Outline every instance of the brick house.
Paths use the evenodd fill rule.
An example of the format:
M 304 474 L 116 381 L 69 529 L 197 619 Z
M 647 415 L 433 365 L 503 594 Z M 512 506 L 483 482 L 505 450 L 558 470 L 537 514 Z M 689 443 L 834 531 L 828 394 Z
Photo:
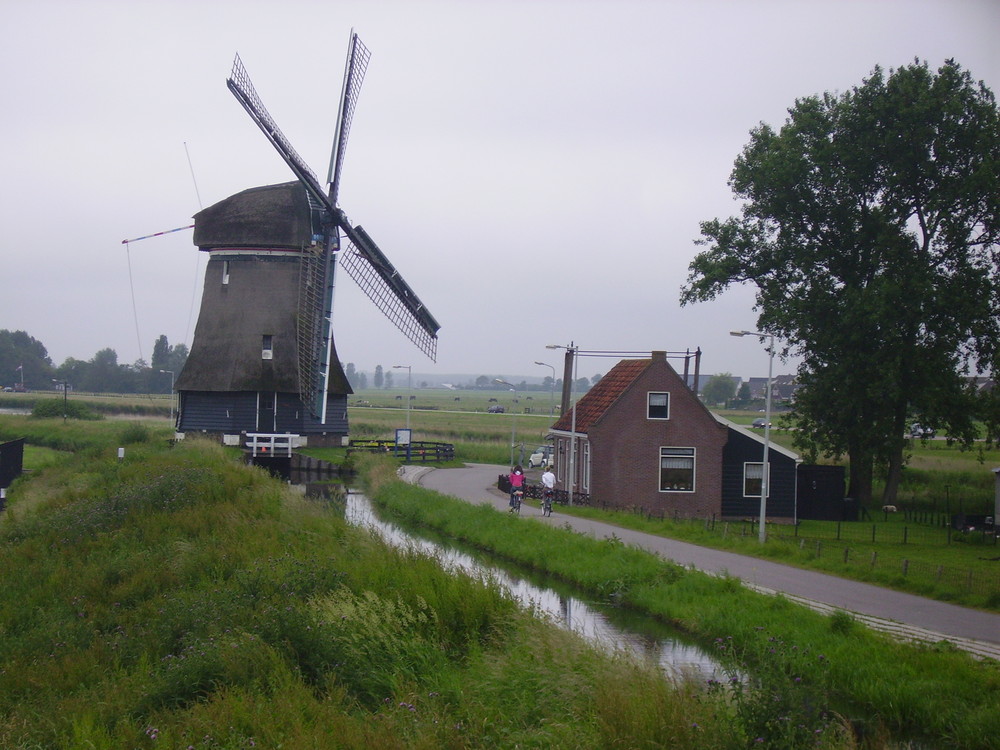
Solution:
M 653 352 L 650 359 L 622 360 L 576 403 L 575 426 L 572 408 L 562 415 L 552 427 L 558 489 L 569 490 L 570 462 L 576 479 L 576 491 L 590 496 L 592 502 L 612 506 L 633 507 L 685 517 L 730 517 L 753 516 L 759 508 L 763 451 L 763 437 L 713 415 L 667 361 L 665 352 Z M 768 517 L 794 517 L 797 456 L 772 443 L 769 451 L 770 479 Z M 575 434 L 576 452 L 570 459 Z

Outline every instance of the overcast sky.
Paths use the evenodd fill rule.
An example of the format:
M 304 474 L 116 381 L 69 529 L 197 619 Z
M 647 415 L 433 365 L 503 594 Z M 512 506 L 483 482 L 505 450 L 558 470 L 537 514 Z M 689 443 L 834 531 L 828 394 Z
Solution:
M 0 176 L 0 328 L 26 331 L 45 345 L 55 364 L 112 347 L 123 364 L 150 358 L 156 336 L 191 345 L 206 264 L 186 231 L 123 246 L 121 241 L 190 224 L 193 213 L 245 188 L 288 181 L 292 174 L 224 85 L 238 51 L 264 103 L 293 145 L 322 179 L 326 173 L 349 34 L 353 27 L 372 54 L 347 149 L 339 201 L 349 217 L 372 235 L 442 325 L 435 365 L 380 315 L 345 274 L 340 274 L 334 316 L 338 353 L 363 372 L 403 363 L 417 372 L 545 376 L 562 360 L 545 345 L 575 343 L 585 350 L 703 350 L 702 372 L 766 375 L 767 355 L 756 340 L 731 338 L 727 331 L 755 327 L 752 289 L 733 289 L 714 302 L 680 308 L 678 298 L 702 220 L 738 213 L 727 181 L 735 158 L 759 122 L 780 126 L 797 97 L 858 86 L 874 66 L 901 67 L 920 57 L 935 68 L 950 57 L 1000 92 L 1000 3 L 996 0 L 773 0 L 715 1 L 563 0 L 325 2 L 0 0 Z M 608 371 L 608 360 L 581 360 L 580 376 Z

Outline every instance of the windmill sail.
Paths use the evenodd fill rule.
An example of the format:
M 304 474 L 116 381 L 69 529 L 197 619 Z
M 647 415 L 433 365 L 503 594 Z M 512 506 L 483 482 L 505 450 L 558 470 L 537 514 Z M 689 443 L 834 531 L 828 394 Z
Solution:
M 338 204 L 337 199 L 346 143 L 357 100 L 371 54 L 356 35 L 352 33 L 339 108 L 337 133 L 328 176 L 330 183 L 329 194 L 324 192 L 316 176 L 290 144 L 262 103 L 238 55 L 227 85 L 306 189 L 311 200 L 325 209 L 326 251 L 331 255 L 339 250 L 339 227 L 352 243 L 353 251 L 342 262 L 349 273 L 375 305 L 423 352 L 435 361 L 438 324 L 384 254 L 361 227 L 352 226 Z M 331 295 L 335 261 L 328 257 L 325 263 L 312 263 L 325 268 L 324 272 L 310 272 L 307 276 L 312 284 L 322 281 Z M 322 354 L 310 355 L 307 363 L 300 348 L 302 372 L 323 370 Z M 326 308 L 319 313 L 319 320 L 329 320 L 332 301 L 328 295 Z M 316 312 L 300 311 L 300 318 L 313 320 Z M 327 336 L 332 335 L 332 328 L 327 328 Z
M 330 185 L 330 201 L 336 206 L 339 193 L 339 184 L 347 141 L 357 101 L 370 58 L 370 52 L 352 31 L 339 108 L 337 129 L 329 167 L 327 180 Z
M 332 213 L 336 210 L 315 175 L 284 135 L 261 101 L 238 54 L 234 60 L 232 71 L 227 83 L 228 87 L 295 174 L 309 193 L 311 198 Z
M 345 232 L 351 242 L 341 259 L 341 264 L 359 286 L 391 322 L 432 360 L 436 360 L 437 332 L 440 326 L 388 259 L 360 225 Z

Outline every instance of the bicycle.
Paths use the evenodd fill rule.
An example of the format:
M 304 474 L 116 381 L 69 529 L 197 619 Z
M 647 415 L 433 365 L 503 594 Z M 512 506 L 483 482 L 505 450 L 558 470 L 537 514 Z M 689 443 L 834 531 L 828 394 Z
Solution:
M 511 506 L 508 512 L 519 516 L 523 497 L 523 490 L 515 490 L 511 496 Z
M 551 516 L 552 512 L 552 507 L 554 492 L 552 489 L 546 488 L 543 493 L 543 500 L 542 504 L 543 516 Z

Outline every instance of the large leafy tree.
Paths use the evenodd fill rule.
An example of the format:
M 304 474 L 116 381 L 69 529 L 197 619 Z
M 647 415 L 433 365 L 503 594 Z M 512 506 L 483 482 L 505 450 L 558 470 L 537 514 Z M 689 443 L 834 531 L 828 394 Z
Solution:
M 842 95 L 827 94 L 797 100 L 781 130 L 760 124 L 736 162 L 729 185 L 743 202 L 741 217 L 702 222 L 700 244 L 708 248 L 695 256 L 680 297 L 683 304 L 713 299 L 734 282 L 755 284 L 759 328 L 785 340 L 785 352 L 802 355 L 797 400 L 798 446 L 811 454 L 849 455 L 851 495 L 862 501 L 870 499 L 874 467 L 887 468 L 886 499 L 894 498 L 907 446 L 904 430 L 910 417 L 946 429 L 951 437 L 968 444 L 974 439 L 974 395 L 968 375 L 997 371 L 1000 330 L 1000 249 L 1000 129 L 994 94 L 950 60 L 935 72 L 919 61 L 886 74 L 878 67 L 861 85 Z
M 154 344 L 150 366 L 154 369 L 169 369 L 169 364 L 170 346 L 167 336 L 161 334 L 156 340 Z
M 21 330 L 12 331 L 3 328 L 0 332 L 0 386 L 10 386 L 23 381 L 28 388 L 46 388 L 51 386 L 52 363 L 46 349 L 42 343 Z
M 97 352 L 89 362 L 87 367 L 84 371 L 82 381 L 75 386 L 80 390 L 94 392 L 109 392 L 113 393 L 128 392 L 127 384 L 126 366 L 119 365 L 116 351 L 110 348 L 106 348 Z
M 726 403 L 733 399 L 736 393 L 737 388 L 736 383 L 731 373 L 726 372 L 712 376 L 708 381 L 702 390 L 702 397 L 705 403 L 714 405 Z

